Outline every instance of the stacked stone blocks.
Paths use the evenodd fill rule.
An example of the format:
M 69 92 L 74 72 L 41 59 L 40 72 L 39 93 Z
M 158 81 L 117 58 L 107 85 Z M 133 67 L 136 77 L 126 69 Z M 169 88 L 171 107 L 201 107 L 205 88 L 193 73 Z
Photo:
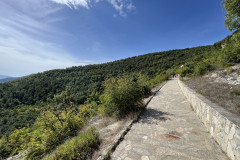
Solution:
M 213 137 L 221 147 L 223 151 L 227 154 L 230 159 L 235 160 L 240 160 L 240 118 L 233 114 L 228 111 L 222 107 L 215 104 L 211 102 L 202 96 L 198 94 L 194 91 L 187 87 L 183 82 L 179 80 L 178 82 L 181 89 L 188 100 L 190 102 L 193 109 L 205 125 Z

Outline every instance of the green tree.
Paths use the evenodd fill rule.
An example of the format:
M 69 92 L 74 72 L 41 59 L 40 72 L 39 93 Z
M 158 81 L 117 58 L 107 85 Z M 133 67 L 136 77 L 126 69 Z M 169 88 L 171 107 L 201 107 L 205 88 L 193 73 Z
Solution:
M 226 17 L 225 24 L 228 29 L 229 30 L 231 31 L 236 30 L 240 28 L 240 0 L 225 0 L 221 3 L 223 4 L 225 9 L 227 12 L 225 16 Z

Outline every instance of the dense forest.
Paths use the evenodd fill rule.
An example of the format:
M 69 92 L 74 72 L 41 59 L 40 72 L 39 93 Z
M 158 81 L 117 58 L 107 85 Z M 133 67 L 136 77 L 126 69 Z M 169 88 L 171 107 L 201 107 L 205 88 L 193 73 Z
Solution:
M 201 56 L 205 52 L 210 50 L 212 46 L 206 46 L 202 47 L 198 47 L 189 49 L 166 51 L 167 52 L 160 52 L 129 58 L 113 62 L 97 65 L 92 65 L 68 68 L 68 69 L 46 71 L 46 72 L 36 74 L 17 80 L 13 82 L 5 83 L 0 85 L 0 108 L 10 108 L 19 105 L 23 104 L 28 105 L 33 105 L 41 101 L 45 102 L 48 100 L 52 99 L 55 94 L 59 94 L 64 90 L 66 86 L 73 86 L 73 92 L 77 95 L 78 99 L 77 100 L 78 104 L 84 103 L 88 96 L 88 94 L 95 91 L 102 92 L 102 82 L 108 77 L 115 77 L 119 75 L 124 73 L 128 74 L 133 73 L 140 73 L 152 77 L 159 73 L 168 70 L 166 69 L 177 67 L 182 64 L 186 62 L 191 60 L 195 56 Z
M 103 64 L 75 67 L 59 70 L 53 70 L 28 76 L 18 80 L 1 84 L 0 85 L 0 136 L 11 131 L 15 128 L 22 127 L 33 123 L 37 114 L 45 103 L 50 103 L 52 100 L 55 94 L 60 94 L 68 86 L 72 87 L 72 91 L 76 98 L 77 104 L 84 104 L 91 94 L 97 92 L 101 94 L 104 90 L 103 83 L 106 78 L 111 77 L 116 77 L 122 74 L 130 74 L 139 73 L 152 78 L 159 74 L 166 71 L 171 68 L 178 68 L 180 65 L 192 60 L 196 56 L 200 57 L 207 51 L 211 50 L 212 46 L 206 46 L 202 47 L 190 48 L 179 50 L 174 50 L 163 52 L 152 53 Z M 36 109 L 33 115 L 33 105 L 39 106 Z
M 235 5 L 239 4 L 239 0 L 225 0 L 223 4 L 227 12 L 225 23 L 229 30 L 234 31 L 233 34 L 218 42 L 213 45 L 151 53 L 112 62 L 102 64 L 82 66 L 68 68 L 48 71 L 27 76 L 17 80 L 0 84 L 0 159 L 15 155 L 19 153 L 26 152 L 26 159 L 85 159 L 89 157 L 94 149 L 98 148 L 99 142 L 99 133 L 94 127 L 82 132 L 82 129 L 92 117 L 97 115 L 104 116 L 113 116 L 117 118 L 124 118 L 128 113 L 138 111 L 142 109 L 141 102 L 142 98 L 152 90 L 150 89 L 175 74 L 180 74 L 180 76 L 199 76 L 217 68 L 222 68 L 230 66 L 240 62 L 240 44 L 239 7 L 236 13 Z M 185 67 L 180 68 L 181 64 Z

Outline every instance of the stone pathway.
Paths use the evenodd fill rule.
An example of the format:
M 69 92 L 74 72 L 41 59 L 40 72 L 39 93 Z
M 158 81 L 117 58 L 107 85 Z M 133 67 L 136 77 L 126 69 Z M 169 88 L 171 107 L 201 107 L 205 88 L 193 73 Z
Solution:
M 211 136 L 196 114 L 194 113 L 185 97 L 182 93 L 179 87 L 176 79 L 167 82 L 152 100 L 149 104 L 147 108 L 141 116 L 138 122 L 134 124 L 124 139 L 118 146 L 110 158 L 113 160 L 182 160 L 198 160 L 202 159 L 207 160 L 224 160 L 228 159 L 218 145 Z

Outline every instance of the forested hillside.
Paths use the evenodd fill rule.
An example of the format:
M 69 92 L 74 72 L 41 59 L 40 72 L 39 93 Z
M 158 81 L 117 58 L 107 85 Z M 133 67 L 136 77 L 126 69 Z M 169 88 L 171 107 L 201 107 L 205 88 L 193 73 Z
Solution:
M 82 129 L 85 123 L 93 116 L 97 114 L 108 116 L 122 117 L 126 115 L 130 112 L 134 112 L 139 109 L 143 95 L 149 93 L 151 87 L 152 87 L 179 71 L 179 66 L 186 63 L 193 61 L 198 57 L 203 57 L 204 53 L 211 51 L 215 47 L 211 46 L 204 46 L 192 48 L 153 53 L 102 64 L 75 67 L 59 70 L 53 70 L 31 75 L 11 82 L 0 84 L 0 155 L 3 157 L 20 153 L 29 148 L 33 151 L 28 155 L 30 160 L 35 157 L 39 158 L 53 151 L 57 146 L 61 144 L 64 138 L 77 136 L 77 131 Z M 97 133 L 93 130 L 95 132 L 87 132 L 87 135 L 92 134 L 94 142 L 92 147 L 97 146 Z M 89 151 L 84 151 L 87 156 Z M 69 142 L 72 146 L 75 142 Z
M 73 87 L 73 93 L 77 95 L 78 99 L 77 100 L 78 104 L 84 103 L 90 92 L 96 91 L 100 92 L 103 90 L 102 86 L 102 82 L 108 77 L 115 77 L 120 74 L 127 73 L 140 73 L 152 77 L 159 73 L 163 72 L 170 68 L 174 68 L 179 66 L 179 65 L 191 60 L 195 56 L 201 56 L 205 52 L 210 50 L 212 46 L 206 46 L 202 47 L 198 47 L 189 49 L 166 51 L 167 52 L 159 52 L 130 58 L 108 63 L 96 65 L 92 65 L 68 68 L 68 69 L 45 71 L 47 72 L 35 74 L 15 81 L 3 84 L 0 85 L 0 104 L 1 108 L 8 108 L 16 106 L 22 104 L 32 105 L 36 103 L 41 101 L 45 102 L 49 99 L 53 98 L 54 95 L 62 92 L 65 88 L 68 85 Z
M 202 56 L 207 51 L 211 50 L 212 46 L 206 46 L 202 47 L 190 48 L 179 50 L 174 50 L 163 52 L 158 52 L 125 59 L 103 64 L 74 67 L 60 70 L 53 70 L 28 76 L 18 80 L 11 82 L 0 84 L 0 136 L 9 131 L 15 128 L 22 127 L 34 121 L 34 114 L 29 115 L 28 110 L 26 105 L 32 105 L 39 104 L 42 102 L 51 102 L 55 94 L 60 94 L 68 86 L 72 87 L 72 92 L 76 97 L 77 104 L 83 104 L 87 99 L 91 93 L 97 92 L 102 93 L 104 88 L 102 82 L 108 77 L 116 77 L 121 74 L 125 73 L 126 74 L 140 73 L 151 78 L 171 68 L 175 69 L 179 67 L 180 65 L 192 60 L 195 56 Z M 24 113 L 20 112 L 21 108 L 25 108 Z M 31 113 L 34 107 L 30 107 L 29 112 Z M 37 111 L 39 110 L 41 105 L 38 105 Z
M 93 142 L 92 144 L 84 143 L 77 138 L 75 138 L 77 142 L 74 142 L 74 138 L 63 144 L 64 137 L 78 137 L 77 130 L 81 130 L 90 118 L 97 114 L 108 116 L 123 117 L 130 112 L 134 112 L 139 109 L 139 105 L 144 94 L 148 93 L 150 88 L 162 81 L 168 79 L 168 77 L 177 73 L 183 76 L 198 76 L 217 68 L 229 66 L 240 62 L 240 35 L 238 30 L 234 34 L 218 42 L 211 46 L 206 46 L 161 52 L 152 53 L 103 64 L 74 67 L 60 70 L 53 70 L 28 76 L 11 82 L 0 84 L 0 133 L 0 155 L 4 157 L 22 152 L 29 148 L 33 151 L 28 155 L 28 159 L 43 158 L 49 154 L 52 158 L 67 153 L 66 157 L 73 154 L 73 150 L 60 151 L 57 146 L 61 146 L 70 145 L 74 148 L 75 143 L 81 143 L 78 145 L 91 145 L 90 148 L 95 148 L 98 144 L 98 134 L 93 128 L 78 138 L 91 135 L 89 141 Z M 88 155 L 91 150 L 84 150 L 82 155 Z M 185 67 L 180 68 L 181 64 Z

